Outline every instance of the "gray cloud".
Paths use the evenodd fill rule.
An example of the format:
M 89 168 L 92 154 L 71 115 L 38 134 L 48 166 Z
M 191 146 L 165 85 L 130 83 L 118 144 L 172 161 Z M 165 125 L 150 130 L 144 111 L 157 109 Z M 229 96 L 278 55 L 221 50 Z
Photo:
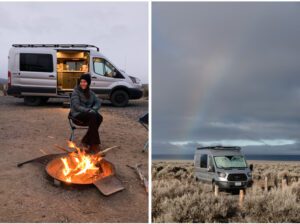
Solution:
M 148 83 L 148 12 L 147 3 L 124 3 L 120 2 L 116 3 L 102 2 L 41 2 L 16 3 L 0 2 L 0 43 L 1 47 L 0 58 L 0 77 L 7 77 L 7 57 L 9 49 L 13 43 L 84 43 L 96 45 L 100 47 L 100 51 L 113 61 L 116 65 L 122 69 L 126 69 L 128 73 L 141 78 L 144 83 Z
M 300 17 L 300 3 L 200 3 L 153 3 L 153 71 L 152 79 L 153 93 L 153 133 L 153 153 L 179 153 L 191 152 L 191 148 L 195 149 L 195 144 L 173 147 L 165 143 L 170 141 L 189 142 L 227 141 L 240 140 L 261 142 L 261 139 L 276 142 L 280 139 L 294 141 L 293 145 L 277 146 L 246 146 L 247 152 L 264 152 L 269 149 L 274 153 L 299 153 L 300 114 L 300 65 L 299 61 L 300 51 L 299 39 L 300 35 L 299 21 Z

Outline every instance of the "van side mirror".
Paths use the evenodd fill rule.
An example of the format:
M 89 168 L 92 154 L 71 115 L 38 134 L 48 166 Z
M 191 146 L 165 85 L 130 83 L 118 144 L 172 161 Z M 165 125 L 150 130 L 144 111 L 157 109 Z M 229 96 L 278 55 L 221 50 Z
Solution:
M 207 171 L 210 172 L 214 172 L 214 167 L 210 166 L 208 166 Z
M 253 171 L 253 164 L 250 164 L 249 167 L 250 170 Z

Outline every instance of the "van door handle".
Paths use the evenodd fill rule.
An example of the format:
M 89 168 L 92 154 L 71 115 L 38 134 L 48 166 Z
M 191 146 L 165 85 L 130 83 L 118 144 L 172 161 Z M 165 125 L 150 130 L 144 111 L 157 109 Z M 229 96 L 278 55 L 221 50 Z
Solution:
M 92 76 L 92 79 L 98 79 L 94 76 Z
M 56 77 L 53 75 L 49 75 L 49 77 Z

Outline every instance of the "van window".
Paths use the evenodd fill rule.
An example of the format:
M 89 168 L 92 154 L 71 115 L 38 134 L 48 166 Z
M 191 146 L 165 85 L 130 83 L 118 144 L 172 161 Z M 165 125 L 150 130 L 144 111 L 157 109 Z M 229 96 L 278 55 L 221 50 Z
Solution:
M 200 167 L 203 168 L 207 168 L 207 154 L 202 154 L 200 158 Z
M 94 70 L 95 73 L 99 75 L 104 76 L 105 72 L 104 71 L 104 60 L 99 58 L 94 58 L 93 64 Z
M 213 172 L 215 171 L 214 167 L 213 160 L 212 156 L 209 156 L 208 159 L 208 167 L 212 167 L 211 168 Z
M 110 63 L 107 60 L 105 63 L 105 76 L 113 78 L 124 78 L 122 74 Z
M 122 74 L 110 63 L 109 62 L 104 60 L 104 59 L 99 58 L 95 58 L 93 59 L 94 63 L 94 72 L 99 75 L 106 76 L 104 77 L 117 78 L 124 78 Z
M 242 155 L 233 155 L 231 156 L 215 156 L 214 159 L 217 167 L 220 168 L 246 168 L 247 166 L 245 159 Z
M 20 71 L 24 71 L 41 72 L 53 72 L 53 58 L 51 54 L 44 54 L 26 53 L 20 53 Z
M 106 61 L 105 66 L 105 76 L 110 77 L 114 78 L 112 77 L 114 77 L 114 73 L 115 69 L 110 63 Z

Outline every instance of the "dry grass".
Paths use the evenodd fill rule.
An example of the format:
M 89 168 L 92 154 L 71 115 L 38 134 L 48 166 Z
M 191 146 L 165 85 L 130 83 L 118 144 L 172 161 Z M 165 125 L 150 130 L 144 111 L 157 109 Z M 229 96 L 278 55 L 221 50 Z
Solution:
M 0 96 L 4 96 L 2 95 L 6 96 L 7 94 L 7 84 L 0 84 Z
M 153 179 L 152 186 L 152 218 L 153 222 L 300 222 L 300 182 L 295 182 L 300 175 L 299 165 L 286 163 L 278 164 L 254 164 L 254 179 L 256 184 L 252 188 L 248 190 L 242 207 L 238 203 L 238 195 L 221 193 L 219 197 L 215 197 L 212 193 L 211 186 L 194 180 L 193 171 L 193 164 L 190 162 L 154 162 L 152 170 L 152 175 Z M 280 186 L 271 188 L 271 190 L 267 192 L 262 189 L 259 183 L 266 176 L 270 177 L 270 183 L 274 179 L 287 175 L 289 179 L 289 186 L 283 191 Z
M 142 85 L 143 93 L 143 97 L 147 99 L 148 99 L 149 93 L 149 85 L 148 84 L 144 84 Z

